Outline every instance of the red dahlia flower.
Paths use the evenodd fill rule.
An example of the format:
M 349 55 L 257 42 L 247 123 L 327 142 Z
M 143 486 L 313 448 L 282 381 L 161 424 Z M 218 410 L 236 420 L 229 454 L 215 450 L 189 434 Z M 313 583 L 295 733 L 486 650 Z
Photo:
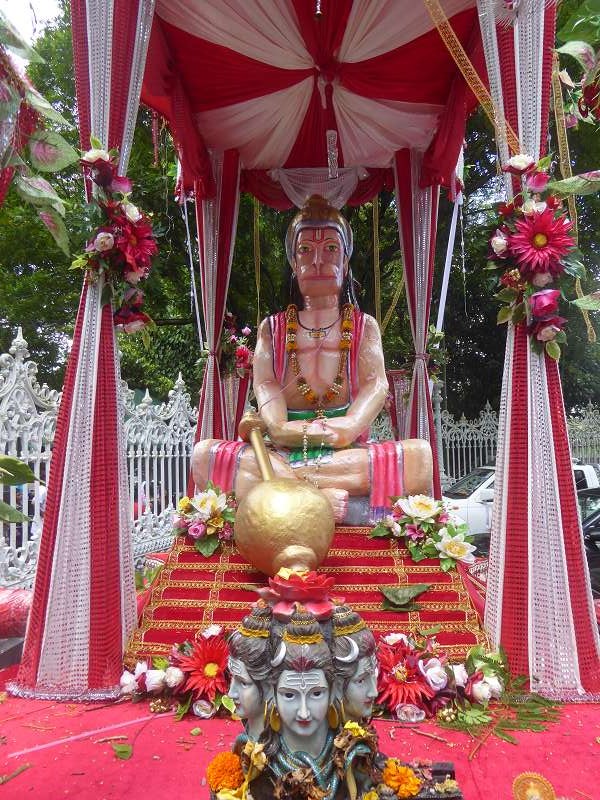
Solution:
M 142 219 L 140 222 L 134 223 L 127 222 L 122 224 L 122 230 L 116 241 L 117 246 L 123 254 L 127 262 L 130 266 L 138 271 L 140 267 L 148 268 L 152 257 L 157 251 L 157 246 L 153 234 L 151 225 Z
M 399 704 L 410 703 L 421 707 L 426 699 L 434 697 L 436 693 L 429 685 L 419 668 L 419 657 L 417 653 L 410 645 L 402 640 L 394 645 L 380 644 L 378 652 L 378 657 L 380 669 L 378 684 L 379 694 L 377 703 L 384 705 L 392 712 Z
M 193 690 L 195 699 L 207 699 L 213 703 L 217 692 L 224 694 L 228 691 L 228 682 L 225 674 L 229 652 L 227 644 L 222 636 L 214 636 L 207 639 L 202 637 L 195 641 L 190 655 L 182 655 L 178 653 L 175 658 L 176 664 L 186 675 L 186 679 L 183 691 Z
M 517 232 L 509 235 L 509 248 L 517 263 L 520 273 L 526 280 L 530 280 L 535 273 L 542 272 L 548 272 L 555 276 L 560 275 L 565 269 L 559 260 L 575 246 L 575 241 L 569 232 L 574 225 L 564 216 L 554 217 L 553 211 L 547 208 L 543 211 L 516 221 L 515 225 Z

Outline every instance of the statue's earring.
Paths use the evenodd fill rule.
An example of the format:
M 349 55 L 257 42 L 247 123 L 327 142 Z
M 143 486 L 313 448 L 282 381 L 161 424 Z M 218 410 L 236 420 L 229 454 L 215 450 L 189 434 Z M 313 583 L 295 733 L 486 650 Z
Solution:
M 267 726 L 268 720 L 268 703 L 265 699 L 263 715 L 263 728 Z
M 340 718 L 337 709 L 333 703 L 329 707 L 327 714 L 327 718 L 329 726 L 332 730 L 337 730 L 340 722 Z
M 341 722 L 342 726 L 347 721 L 344 707 L 343 700 L 340 700 L 339 706 L 340 708 L 340 712 Z
M 269 717 L 269 725 L 272 730 L 276 733 L 280 732 L 281 724 L 281 719 L 277 707 L 273 704 Z

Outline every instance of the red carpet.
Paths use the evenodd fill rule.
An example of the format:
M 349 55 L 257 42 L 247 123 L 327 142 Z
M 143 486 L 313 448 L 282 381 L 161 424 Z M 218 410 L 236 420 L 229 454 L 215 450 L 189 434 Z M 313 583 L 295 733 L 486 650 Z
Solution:
M 172 714 L 152 715 L 146 702 L 135 704 L 128 702 L 108 706 L 63 704 L 7 698 L 0 706 L 0 775 L 7 775 L 25 764 L 31 765 L 0 788 L 0 797 L 12 798 L 104 800 L 146 800 L 152 798 L 186 800 L 207 800 L 209 791 L 202 783 L 207 763 L 216 752 L 228 748 L 240 729 L 240 724 L 225 720 L 200 721 L 189 717 L 178 723 Z M 516 733 L 517 746 L 490 737 L 469 761 L 475 743 L 464 734 L 446 731 L 429 721 L 412 730 L 384 721 L 377 722 L 381 748 L 389 754 L 405 759 L 453 760 L 465 800 L 510 800 L 512 780 L 523 771 L 538 771 L 552 782 L 557 794 L 574 800 L 597 800 L 600 765 L 600 707 L 596 705 L 565 705 L 560 722 L 544 733 Z M 115 741 L 133 743 L 133 755 L 128 761 L 117 760 L 106 737 L 128 737 Z M 0 672 L 0 682 L 14 676 L 15 670 Z M 201 728 L 201 735 L 190 735 L 193 728 Z M 422 733 L 441 737 L 444 741 L 430 738 Z
M 437 640 L 453 660 L 462 660 L 470 647 L 485 639 L 469 596 L 457 572 L 441 573 L 437 559 L 414 563 L 405 549 L 386 539 L 368 539 L 365 528 L 338 528 L 322 571 L 336 579 L 335 596 L 342 596 L 362 615 L 373 630 L 380 633 L 396 630 L 413 633 L 437 625 L 442 626 Z M 264 584 L 266 578 L 253 570 L 234 548 L 228 547 L 208 560 L 200 556 L 186 537 L 179 537 L 152 590 L 139 627 L 128 649 L 127 662 L 131 664 L 145 656 L 167 654 L 174 643 L 193 638 L 196 632 L 215 622 L 230 628 L 240 621 L 256 598 L 254 588 Z M 420 611 L 401 613 L 382 610 L 382 596 L 378 588 L 382 585 L 404 586 L 413 583 L 429 583 L 432 587 L 417 598 Z

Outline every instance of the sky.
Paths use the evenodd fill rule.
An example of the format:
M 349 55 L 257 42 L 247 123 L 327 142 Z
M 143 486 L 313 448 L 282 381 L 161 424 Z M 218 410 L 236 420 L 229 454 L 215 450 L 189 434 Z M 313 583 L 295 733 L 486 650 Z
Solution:
M 45 23 L 57 16 L 59 8 L 57 0 L 0 0 L 0 10 L 6 16 L 27 42 L 31 43 L 44 27 Z

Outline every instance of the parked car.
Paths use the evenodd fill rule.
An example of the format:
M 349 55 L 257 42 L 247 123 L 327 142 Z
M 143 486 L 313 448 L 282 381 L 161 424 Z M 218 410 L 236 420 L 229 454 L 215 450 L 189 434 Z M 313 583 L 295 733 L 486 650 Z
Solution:
M 584 542 L 591 580 L 593 598 L 600 598 L 600 488 L 583 489 L 577 493 L 581 513 Z
M 471 534 L 475 536 L 488 533 L 491 526 L 491 517 L 494 495 L 495 465 L 486 465 L 477 468 L 453 484 L 445 493 L 444 498 L 448 507 L 468 523 Z M 574 461 L 573 466 L 576 490 L 593 489 L 600 487 L 600 464 L 580 464 Z

